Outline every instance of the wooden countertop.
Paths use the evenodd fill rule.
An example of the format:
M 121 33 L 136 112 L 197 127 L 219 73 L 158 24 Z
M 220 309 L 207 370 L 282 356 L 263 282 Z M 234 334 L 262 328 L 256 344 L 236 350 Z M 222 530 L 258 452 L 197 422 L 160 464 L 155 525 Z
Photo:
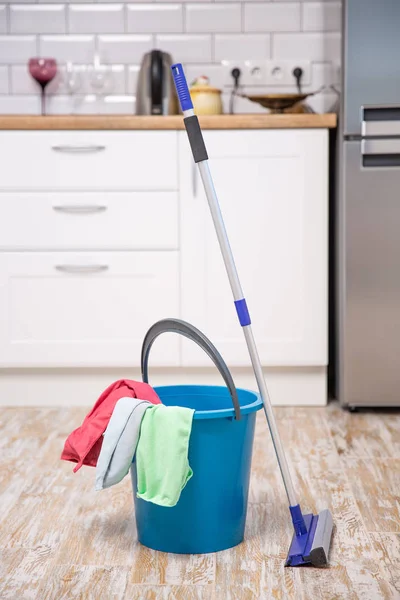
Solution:
M 166 116 L 107 115 L 71 115 L 49 116 L 23 115 L 0 115 L 0 130 L 179 130 L 184 128 L 182 115 Z M 336 128 L 337 116 L 333 113 L 321 114 L 249 114 L 200 116 L 199 120 L 203 129 L 251 129 Z

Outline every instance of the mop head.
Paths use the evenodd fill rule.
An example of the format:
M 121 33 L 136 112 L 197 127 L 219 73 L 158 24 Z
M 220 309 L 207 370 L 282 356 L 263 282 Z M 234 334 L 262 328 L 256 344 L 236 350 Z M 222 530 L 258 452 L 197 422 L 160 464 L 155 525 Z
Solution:
M 333 521 L 332 516 L 329 510 L 325 509 L 317 515 L 308 514 L 304 516 L 307 532 L 301 535 L 294 535 L 290 547 L 285 566 L 297 566 L 310 564 L 317 567 L 328 565 L 328 557 L 333 528 Z

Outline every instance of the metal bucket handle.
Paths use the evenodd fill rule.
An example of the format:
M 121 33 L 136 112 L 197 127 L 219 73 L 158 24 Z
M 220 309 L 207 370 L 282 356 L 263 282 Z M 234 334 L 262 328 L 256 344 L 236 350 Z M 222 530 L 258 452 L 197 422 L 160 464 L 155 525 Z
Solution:
M 207 337 L 199 330 L 192 325 L 184 321 L 176 319 L 165 319 L 157 322 L 147 332 L 143 342 L 141 356 L 141 364 L 142 378 L 145 383 L 148 383 L 148 362 L 149 354 L 152 344 L 159 335 L 169 332 L 178 333 L 197 343 L 207 354 L 212 360 L 222 376 L 229 390 L 234 407 L 236 420 L 240 420 L 241 414 L 237 391 L 231 374 L 225 362 L 219 352 Z

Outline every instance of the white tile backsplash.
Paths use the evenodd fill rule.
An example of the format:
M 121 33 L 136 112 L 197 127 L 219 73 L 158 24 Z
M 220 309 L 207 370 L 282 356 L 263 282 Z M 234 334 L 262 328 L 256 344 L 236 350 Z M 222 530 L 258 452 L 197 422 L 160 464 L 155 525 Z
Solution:
M 300 31 L 300 4 L 296 2 L 280 3 L 246 3 L 244 7 L 244 27 L 245 31 L 253 32 L 266 31 L 273 32 Z
M 91 35 L 71 35 L 67 36 L 40 36 L 39 41 L 39 51 L 42 56 L 54 57 L 60 62 L 87 63 L 92 62 L 95 50 L 95 38 Z
M 267 70 L 267 65 L 283 67 L 295 60 L 308 65 L 305 89 L 315 91 L 325 86 L 324 92 L 312 98 L 316 109 L 321 110 L 336 98 L 330 85 L 338 87 L 340 54 L 341 0 L 177 0 L 57 0 L 0 0 L 0 95 L 3 99 L 0 112 L 40 113 L 38 87 L 27 72 L 27 60 L 33 56 L 55 57 L 59 64 L 58 76 L 48 87 L 49 105 L 51 112 L 113 113 L 134 111 L 137 78 L 143 55 L 154 47 L 169 52 L 175 62 L 183 62 L 189 81 L 203 74 L 208 76 L 212 85 L 223 89 L 226 106 L 229 102 L 225 65 L 237 61 L 250 74 L 252 64 Z M 94 55 L 97 49 L 102 64 L 112 67 L 106 86 L 95 95 L 91 80 Z M 73 99 L 67 86 L 65 64 L 69 60 L 79 72 L 80 86 Z M 253 76 L 243 76 L 244 85 L 259 85 L 258 90 L 279 91 L 277 82 L 255 81 Z M 242 98 L 236 100 L 236 110 L 240 112 L 265 112 L 261 107 Z M 281 91 L 294 89 L 290 68 Z
M 186 4 L 186 31 L 195 33 L 200 32 L 241 32 L 241 5 L 238 3 L 211 3 Z
M 340 30 L 341 24 L 341 4 L 338 2 L 305 2 L 302 6 L 303 31 L 336 31 Z
M 127 82 L 127 93 L 132 95 L 136 95 L 137 86 L 137 82 L 139 73 L 140 66 L 138 65 L 131 65 L 128 67 Z
M 328 63 L 314 63 L 312 66 L 312 74 L 311 79 L 313 88 L 315 91 L 319 89 L 324 86 L 326 88 L 325 92 L 332 92 L 328 89 L 330 85 L 337 85 L 339 82 L 339 67 L 338 63 L 326 62 Z
M 0 35 L 0 61 L 4 64 L 11 64 L 26 63 L 29 58 L 37 55 L 37 42 L 35 36 L 28 36 Z
M 101 60 L 107 63 L 140 64 L 144 53 L 148 52 L 154 47 L 153 36 L 149 34 L 147 35 L 100 35 L 98 39 L 98 46 Z
M 167 32 L 175 33 L 183 31 L 183 8 L 181 4 L 135 4 L 127 6 L 127 31 L 133 33 L 160 33 Z
M 0 114 L 40 114 L 40 95 L 28 96 L 8 95 L 0 96 Z
M 211 35 L 202 35 L 196 34 L 178 35 L 156 35 L 156 47 L 170 53 L 175 62 L 184 62 L 203 63 L 212 60 L 212 40 Z
M 234 59 L 245 60 L 250 58 L 255 59 L 266 59 L 270 57 L 270 34 L 215 34 L 214 60 L 218 62 L 223 60 Z
M 321 62 L 326 61 L 340 61 L 340 33 L 301 33 L 283 34 L 274 34 L 273 39 L 273 49 L 272 54 L 273 58 L 278 58 L 287 59 L 295 57 L 301 59 Z
M 74 98 L 67 96 L 49 96 L 46 106 L 48 114 L 66 114 L 70 113 L 79 114 L 105 114 L 131 114 L 135 112 L 135 97 L 130 95 L 113 95 L 101 97 L 96 97 L 95 95 L 89 94 L 90 95 L 78 96 Z
M 74 33 L 124 33 L 124 4 L 75 4 L 69 6 L 69 32 Z
M 135 112 L 136 104 L 136 97 L 129 95 L 111 95 L 104 97 L 103 104 L 100 111 L 96 112 L 103 112 L 103 114 L 127 114 Z
M 82 114 L 125 114 L 134 113 L 135 109 L 135 97 L 128 95 L 123 95 L 119 96 L 107 96 L 103 98 L 96 98 L 89 102 L 88 99 L 82 105 L 79 111 Z
M 83 97 L 77 96 L 74 98 L 70 95 L 55 95 L 53 96 L 48 96 L 46 103 L 46 110 L 47 114 L 55 115 L 58 114 L 76 114 L 83 101 Z
M 20 5 L 16 4 L 10 6 L 10 32 L 14 34 L 19 34 L 34 33 L 38 34 L 45 33 L 66 33 L 66 10 L 64 4 L 26 5 Z
M 9 67 L 4 65 L 0 67 L 0 94 L 8 94 L 9 92 Z
M 203 75 L 209 77 L 210 85 L 222 89 L 224 86 L 224 73 L 222 65 L 216 64 L 212 65 L 208 64 L 197 64 L 195 65 L 189 65 L 185 67 L 185 72 L 187 80 L 190 86 L 192 81 L 198 77 L 203 76 Z
M 26 65 L 14 65 L 10 67 L 11 77 L 10 76 L 11 84 L 11 93 L 16 94 L 38 94 L 39 88 L 37 82 L 33 79 L 29 73 Z

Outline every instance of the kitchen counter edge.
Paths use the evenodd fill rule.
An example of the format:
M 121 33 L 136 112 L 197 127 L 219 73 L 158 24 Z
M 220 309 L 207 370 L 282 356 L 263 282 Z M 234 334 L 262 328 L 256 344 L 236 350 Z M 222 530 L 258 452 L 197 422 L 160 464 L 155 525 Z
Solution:
M 181 115 L 165 116 L 104 115 L 70 115 L 48 116 L 26 115 L 0 115 L 0 130 L 179 130 L 184 129 L 183 119 Z M 335 128 L 337 124 L 337 117 L 336 113 L 312 114 L 251 114 L 199 116 L 199 120 L 202 128 L 219 130 L 232 129 L 245 129 L 326 128 Z

